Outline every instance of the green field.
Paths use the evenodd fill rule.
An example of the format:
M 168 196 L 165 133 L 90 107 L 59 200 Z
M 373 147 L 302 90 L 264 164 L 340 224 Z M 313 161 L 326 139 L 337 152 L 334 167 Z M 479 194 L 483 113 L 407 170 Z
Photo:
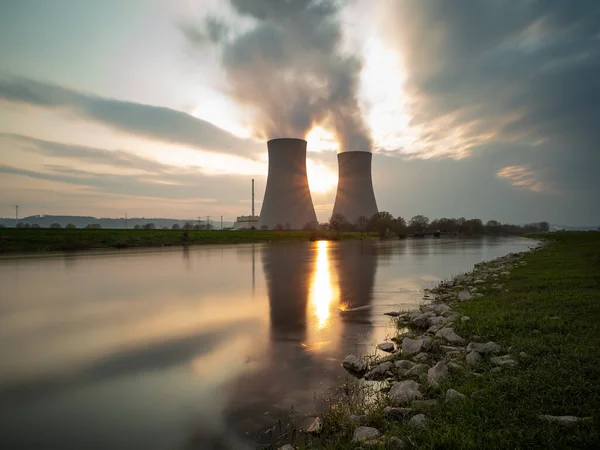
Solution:
M 364 425 L 378 428 L 388 439 L 393 436 L 401 438 L 407 448 L 442 449 L 565 449 L 600 448 L 600 232 L 567 232 L 541 236 L 554 241 L 551 245 L 525 256 L 526 265 L 514 269 L 509 277 L 503 281 L 507 291 L 493 291 L 478 299 L 452 305 L 455 310 L 471 318 L 466 322 L 458 321 L 455 327 L 457 333 L 463 337 L 479 336 L 482 342 L 495 341 L 519 362 L 516 366 L 504 368 L 497 374 L 489 370 L 493 366 L 487 359 L 477 368 L 451 371 L 449 378 L 441 383 L 440 390 L 428 394 L 434 398 L 450 387 L 468 396 L 465 401 L 449 404 L 440 400 L 434 406 L 418 412 L 425 413 L 428 420 L 426 430 L 414 429 L 407 425 L 408 419 L 388 420 L 380 411 L 386 403 L 373 407 L 360 402 L 351 404 L 342 393 L 323 414 L 323 432 L 321 437 L 298 441 L 298 448 L 342 449 L 365 448 L 351 442 L 354 426 L 348 422 L 348 414 L 369 414 Z M 589 419 L 574 426 L 552 424 L 538 418 L 541 414 L 559 416 L 569 415 Z M 368 448 L 393 448 L 386 442 Z
M 188 230 L 187 235 L 181 230 L 133 230 L 111 229 L 25 229 L 5 228 L 0 230 L 0 253 L 80 250 L 116 248 L 155 247 L 181 245 L 230 244 L 258 242 L 285 241 L 317 239 L 360 238 L 362 234 L 352 232 L 336 234 L 332 232 L 323 232 L 319 231 L 318 235 L 310 231 L 254 231 Z

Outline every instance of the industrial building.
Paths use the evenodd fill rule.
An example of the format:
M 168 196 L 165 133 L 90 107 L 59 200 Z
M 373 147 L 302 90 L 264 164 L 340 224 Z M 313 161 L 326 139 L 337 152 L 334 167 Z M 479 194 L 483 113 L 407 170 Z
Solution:
M 251 215 L 252 216 L 238 216 L 233 226 L 234 230 L 240 230 L 259 229 L 259 217 Z
M 302 229 L 306 224 L 317 221 L 308 183 L 306 164 L 307 143 L 304 139 L 286 138 L 280 138 L 267 141 L 269 164 L 267 182 L 259 220 L 259 228 L 275 229 L 281 227 L 288 229 Z
M 369 218 L 378 213 L 373 187 L 371 170 L 372 162 L 372 153 L 365 151 L 350 151 L 337 154 L 339 177 L 336 197 L 333 210 L 333 214 L 341 214 L 351 223 L 356 223 L 357 219 L 362 216 Z

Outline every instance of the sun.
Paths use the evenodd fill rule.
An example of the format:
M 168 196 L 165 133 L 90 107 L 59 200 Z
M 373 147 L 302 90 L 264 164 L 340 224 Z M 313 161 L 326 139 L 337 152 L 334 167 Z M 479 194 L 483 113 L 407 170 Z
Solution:
M 333 151 L 338 151 L 339 145 L 336 140 L 334 135 L 325 129 L 320 126 L 314 126 L 307 134 L 305 138 L 307 142 L 307 150 L 310 152 Z
M 326 192 L 336 187 L 338 182 L 338 177 L 336 173 L 323 164 L 317 163 L 310 159 L 307 159 L 307 173 L 308 181 L 311 192 Z

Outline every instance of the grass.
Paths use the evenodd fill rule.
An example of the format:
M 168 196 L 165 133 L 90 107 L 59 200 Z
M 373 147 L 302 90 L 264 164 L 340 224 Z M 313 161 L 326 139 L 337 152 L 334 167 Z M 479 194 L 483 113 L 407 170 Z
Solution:
M 519 362 L 515 368 L 504 368 L 498 373 L 490 373 L 491 364 L 485 360 L 476 370 L 451 371 L 451 375 L 436 391 L 422 386 L 426 398 L 442 398 L 446 389 L 453 388 L 468 396 L 467 400 L 453 405 L 441 401 L 435 406 L 423 411 L 429 420 L 427 430 L 414 430 L 407 426 L 408 420 L 387 420 L 381 413 L 381 407 L 368 407 L 345 393 L 336 398 L 323 413 L 324 433 L 318 438 L 298 440 L 299 449 L 317 448 L 325 450 L 362 448 L 351 442 L 353 426 L 348 424 L 347 415 L 351 412 L 369 414 L 365 426 L 374 426 L 388 437 L 398 436 L 411 448 L 436 449 L 504 449 L 537 448 L 551 449 L 600 448 L 600 232 L 568 232 L 534 237 L 550 238 L 555 242 L 541 250 L 524 256 L 527 265 L 513 269 L 510 277 L 502 282 L 508 291 L 490 293 L 479 299 L 452 305 L 455 310 L 470 317 L 470 321 L 456 324 L 457 334 L 467 338 L 478 336 L 484 341 L 491 340 L 500 344 Z M 591 421 L 571 426 L 549 424 L 539 419 L 540 414 L 592 417 Z M 382 444 L 371 448 L 387 448 Z
M 144 230 L 102 229 L 23 229 L 6 228 L 0 230 L 0 253 L 22 252 L 58 251 L 116 248 L 155 247 L 164 246 L 205 244 L 232 244 L 256 242 L 293 241 L 315 239 L 344 239 L 361 238 L 361 233 L 337 233 L 321 231 L 317 233 L 309 231 L 253 231 L 189 230 L 186 238 L 183 230 Z

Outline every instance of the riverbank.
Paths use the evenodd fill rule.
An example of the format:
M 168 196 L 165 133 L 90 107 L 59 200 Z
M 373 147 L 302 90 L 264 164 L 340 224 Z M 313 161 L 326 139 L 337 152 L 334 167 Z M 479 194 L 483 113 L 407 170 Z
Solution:
M 374 355 L 346 357 L 343 365 L 352 374 L 347 383 L 337 389 L 319 415 L 304 432 L 283 434 L 282 440 L 292 438 L 295 449 L 400 448 L 595 448 L 600 440 L 600 352 L 600 232 L 574 232 L 546 234 L 547 244 L 531 252 L 510 255 L 477 265 L 472 272 L 455 277 L 426 293 L 426 304 L 414 312 L 389 311 L 398 323 L 398 335 L 382 344 Z
M 230 244 L 289 241 L 306 241 L 317 238 L 325 240 L 350 239 L 357 239 L 368 235 L 357 232 L 345 232 L 339 233 L 323 231 L 293 231 L 213 230 L 191 230 L 187 231 L 179 230 L 68 229 L 14 229 L 6 228 L 0 230 L 0 254 L 7 253 L 85 250 L 94 249 L 160 247 L 166 246 L 189 245 Z

